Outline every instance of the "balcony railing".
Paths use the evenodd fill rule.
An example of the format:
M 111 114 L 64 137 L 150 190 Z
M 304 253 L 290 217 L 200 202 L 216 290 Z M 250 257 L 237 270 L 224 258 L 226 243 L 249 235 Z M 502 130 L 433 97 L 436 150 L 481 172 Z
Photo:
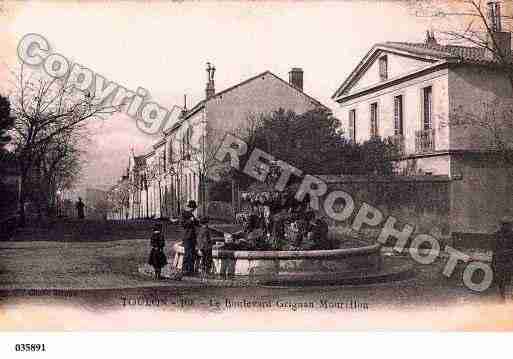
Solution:
M 424 130 L 416 131 L 415 136 L 416 134 L 415 141 L 415 148 L 417 153 L 427 153 L 435 151 L 435 130 L 433 129 Z
M 400 156 L 406 155 L 405 154 L 405 143 L 404 136 L 402 135 L 392 135 L 394 136 L 390 136 L 390 139 L 393 144 L 395 147 L 396 152 L 395 155 Z

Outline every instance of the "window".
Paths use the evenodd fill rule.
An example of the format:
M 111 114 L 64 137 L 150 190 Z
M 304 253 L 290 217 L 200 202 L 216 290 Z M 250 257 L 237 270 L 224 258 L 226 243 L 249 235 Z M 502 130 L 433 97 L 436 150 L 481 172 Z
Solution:
M 192 178 L 191 174 L 188 174 L 188 197 L 189 199 L 193 199 L 192 182 Z
M 355 142 L 356 140 L 356 111 L 355 109 L 351 109 L 349 112 L 349 125 L 348 123 L 349 135 L 350 139 Z
M 169 142 L 168 159 L 169 163 L 172 164 L 173 162 L 173 142 L 171 139 Z
M 187 129 L 186 135 L 187 137 L 187 152 L 189 157 L 191 156 L 192 150 L 191 139 L 192 141 L 192 127 L 189 126 Z
M 379 72 L 380 80 L 383 81 L 387 80 L 388 78 L 388 59 L 386 55 L 385 55 L 379 58 Z
M 423 99 L 422 111 L 423 119 L 423 130 L 427 130 L 432 128 L 432 87 L 430 86 L 423 89 L 423 95 L 422 93 Z
M 394 97 L 394 134 L 397 135 L 403 135 L 403 95 L 399 95 Z
M 192 128 L 189 126 L 186 130 L 186 131 L 182 138 L 182 158 L 186 160 L 191 160 L 192 150 L 191 139 L 192 141 Z
M 193 183 L 193 196 L 195 200 L 197 200 L 196 196 L 197 190 L 197 182 L 196 184 L 197 179 L 196 174 L 194 174 L 192 175 Z
M 188 184 L 188 178 L 187 174 L 185 174 L 184 179 L 184 186 L 185 198 L 188 199 L 189 199 Z
M 370 104 L 370 133 L 371 137 L 375 137 L 379 136 L 378 131 L 378 104 L 377 102 Z

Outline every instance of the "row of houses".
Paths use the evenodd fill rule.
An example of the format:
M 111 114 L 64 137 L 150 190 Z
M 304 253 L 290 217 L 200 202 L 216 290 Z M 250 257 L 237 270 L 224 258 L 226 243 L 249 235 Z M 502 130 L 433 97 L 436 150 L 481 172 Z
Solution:
M 375 44 L 333 94 L 333 112 L 342 121 L 346 133 L 353 141 L 362 142 L 374 136 L 390 137 L 401 150 L 397 159 L 398 168 L 403 175 L 446 176 L 450 184 L 448 202 L 450 217 L 452 218 L 451 232 L 483 232 L 492 230 L 498 219 L 512 209 L 512 169 L 497 160 L 496 135 L 513 139 L 512 126 L 486 126 L 487 119 L 498 113 L 503 106 L 505 111 L 513 95 L 508 69 L 485 47 L 441 45 L 429 31 L 423 43 L 389 42 Z M 126 215 L 129 218 L 177 216 L 182 205 L 190 198 L 206 204 L 208 195 L 202 183 L 205 183 L 205 164 L 211 154 L 206 151 L 225 132 L 236 132 L 251 115 L 269 113 L 280 108 L 291 110 L 299 114 L 317 108 L 328 108 L 303 91 L 303 69 L 291 68 L 287 82 L 268 70 L 218 93 L 215 88 L 215 68 L 208 63 L 205 98 L 190 109 L 184 108 L 180 121 L 162 134 L 162 137 L 149 152 L 137 155 L 133 153 L 124 179 L 131 185 L 126 200 Z M 490 41 L 490 46 L 501 46 L 500 51 L 511 58 L 511 33 L 496 28 L 495 41 Z M 460 119 L 477 119 L 475 124 Z M 191 151 L 191 148 L 201 148 L 203 151 Z M 491 128 L 496 127 L 496 133 L 491 132 Z
M 201 204 L 206 204 L 208 193 L 204 185 L 215 154 L 216 143 L 228 132 L 236 132 L 244 127 L 249 120 L 255 116 L 271 113 L 281 108 L 301 113 L 321 107 L 328 109 L 317 100 L 303 92 L 303 71 L 297 67 L 290 70 L 288 82 L 268 71 L 263 72 L 229 88 L 219 92 L 215 92 L 214 66 L 208 64 L 206 69 L 207 79 L 204 99 L 190 109 L 184 108 L 178 123 L 164 131 L 162 138 L 153 145 L 151 151 L 137 156 L 132 150 L 127 171 L 122 181 L 129 184 L 130 189 L 126 198 L 126 209 L 125 213 L 128 218 L 153 218 L 177 216 L 185 202 L 192 199 Z M 122 186 L 119 182 L 116 186 L 118 192 Z

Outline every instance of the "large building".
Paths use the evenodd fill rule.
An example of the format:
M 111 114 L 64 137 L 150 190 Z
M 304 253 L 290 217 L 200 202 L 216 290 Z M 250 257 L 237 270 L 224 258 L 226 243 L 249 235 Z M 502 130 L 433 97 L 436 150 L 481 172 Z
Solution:
M 511 60 L 511 33 L 500 31 L 499 25 L 494 35 L 496 41 L 489 41 L 489 48 L 443 45 L 438 43 L 432 32 L 428 32 L 426 41 L 422 43 L 388 42 L 375 44 L 334 94 L 333 99 L 340 105 L 335 112 L 354 141 L 361 142 L 376 136 L 392 139 L 399 147 L 401 155 L 398 159 L 398 168 L 404 174 L 420 174 L 447 175 L 451 180 L 451 201 L 450 206 L 454 232 L 488 232 L 494 229 L 500 217 L 511 213 L 513 201 L 513 170 L 499 161 L 497 135 L 510 144 L 512 136 L 509 116 L 501 117 L 504 112 L 511 111 L 512 88 L 511 65 L 505 66 L 501 59 Z M 496 49 L 506 56 L 498 59 Z M 500 24 L 500 17 L 492 21 Z
M 207 76 L 205 99 L 189 109 L 184 110 L 178 123 L 165 131 L 161 139 L 153 145 L 152 149 L 146 153 L 138 155 L 132 152 L 127 179 L 130 191 L 128 206 L 129 218 L 155 218 L 176 216 L 186 201 L 193 199 L 200 203 L 200 211 L 207 201 L 208 193 L 206 189 L 207 177 L 212 168 L 216 145 L 225 133 L 237 131 L 247 125 L 248 121 L 256 116 L 268 114 L 279 109 L 290 110 L 300 114 L 320 107 L 325 108 L 321 103 L 303 92 L 303 71 L 299 68 L 293 68 L 289 73 L 288 82 L 268 71 L 261 73 L 223 91 L 216 92 L 214 78 L 215 68 L 207 63 Z

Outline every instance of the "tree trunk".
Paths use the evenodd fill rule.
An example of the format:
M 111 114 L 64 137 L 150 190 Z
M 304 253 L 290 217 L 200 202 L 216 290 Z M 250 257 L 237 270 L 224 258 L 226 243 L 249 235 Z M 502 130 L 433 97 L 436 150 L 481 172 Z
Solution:
M 159 201 L 159 208 L 160 216 L 162 219 L 163 215 L 163 211 L 162 196 L 161 182 L 159 179 L 158 183 Z
M 209 199 L 208 198 L 208 178 L 206 175 L 202 175 L 200 181 L 200 190 L 202 202 L 202 207 L 203 215 L 207 216 L 208 204 Z
M 147 186 L 146 188 L 146 192 L 145 190 L 146 194 L 146 218 L 149 218 L 149 190 Z
M 27 175 L 26 171 L 22 170 L 20 176 L 18 192 L 18 208 L 19 220 L 18 225 L 23 228 L 26 224 L 26 214 L 25 209 L 26 195 Z
M 232 204 L 232 213 L 234 219 L 236 214 L 235 203 L 235 180 L 233 179 L 231 180 L 231 184 Z

